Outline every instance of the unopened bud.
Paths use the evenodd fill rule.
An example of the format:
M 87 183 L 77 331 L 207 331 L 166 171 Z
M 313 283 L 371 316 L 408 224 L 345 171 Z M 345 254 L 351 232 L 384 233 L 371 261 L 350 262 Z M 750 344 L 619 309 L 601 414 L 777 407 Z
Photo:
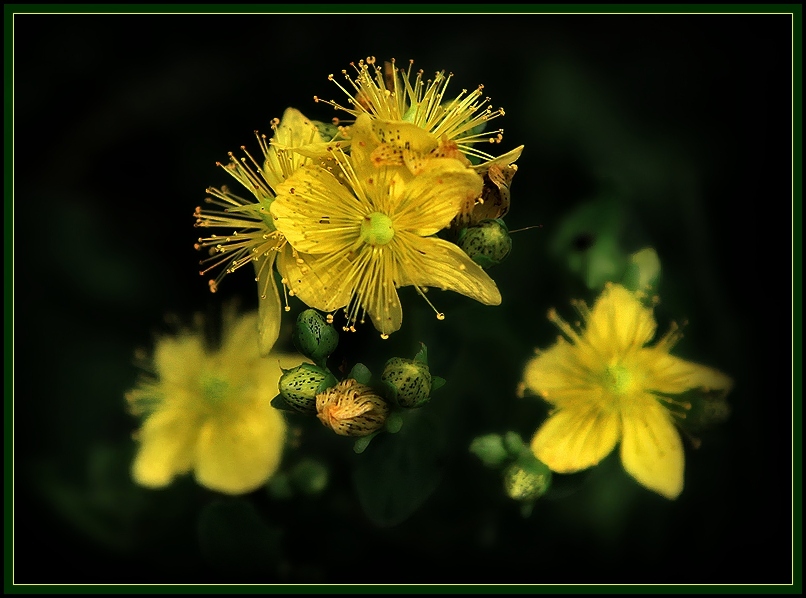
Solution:
M 429 401 L 432 383 L 432 377 L 427 364 L 413 360 L 401 358 L 392 358 L 387 361 L 380 380 L 393 388 L 393 399 L 398 406 L 406 408 L 420 407 Z
M 338 345 L 338 333 L 317 310 L 307 309 L 299 314 L 292 337 L 295 346 L 300 352 L 318 363 L 333 353 Z
M 304 414 L 311 415 L 316 414 L 316 395 L 336 384 L 335 376 L 324 370 L 311 364 L 304 363 L 285 372 L 284 372 L 279 381 L 278 385 L 281 394 L 288 404 L 297 411 Z
M 336 434 L 355 437 L 366 436 L 380 430 L 384 425 L 390 410 L 389 406 L 371 387 L 359 383 L 352 379 L 346 379 L 316 397 L 316 406 L 317 416 L 324 425 L 331 428 Z
M 471 259 L 486 269 L 501 263 L 510 254 L 512 243 L 507 227 L 501 219 L 487 219 L 482 221 L 475 225 L 462 230 L 459 236 L 458 245 Z
M 545 494 L 551 484 L 551 471 L 547 466 L 530 455 L 525 455 L 507 467 L 504 471 L 503 479 L 505 491 L 510 498 L 520 501 L 533 501 Z

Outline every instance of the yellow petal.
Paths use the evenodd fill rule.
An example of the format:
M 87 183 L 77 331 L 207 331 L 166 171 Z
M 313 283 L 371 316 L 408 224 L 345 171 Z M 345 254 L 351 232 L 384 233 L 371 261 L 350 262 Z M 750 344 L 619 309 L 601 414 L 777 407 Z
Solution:
M 301 148 L 315 144 L 321 144 L 323 140 L 318 128 L 298 110 L 290 107 L 285 110 L 279 125 L 274 134 L 266 156 L 263 173 L 268 184 L 274 191 L 289 176 L 298 168 L 309 161 L 304 155 L 290 151 L 285 152 L 285 160 L 280 160 L 278 156 L 278 147 L 289 150 L 296 148 Z
M 271 350 L 279 336 L 282 313 L 282 306 L 274 274 L 274 263 L 277 255 L 277 251 L 271 251 L 254 262 L 259 300 L 258 327 L 258 348 L 261 356 L 266 356 Z M 291 251 L 287 244 L 283 251 Z
M 657 328 L 651 309 L 643 306 L 636 296 L 621 285 L 609 284 L 598 298 L 589 315 L 584 336 L 593 346 L 605 351 L 611 355 L 623 355 L 630 349 L 642 347 L 652 339 Z
M 197 459 L 195 474 L 198 483 L 214 490 L 229 494 L 240 494 L 254 490 L 267 481 L 279 465 L 285 440 L 285 423 L 281 414 L 266 403 L 258 403 L 222 417 L 208 419 L 200 430 L 197 447 Z
M 645 397 L 640 403 L 625 411 L 622 417 L 622 425 L 621 460 L 626 471 L 642 485 L 670 499 L 677 498 L 683 489 L 684 453 L 681 439 L 667 410 L 651 397 Z
M 444 240 L 433 237 L 420 237 L 404 231 L 395 234 L 394 241 L 398 255 L 399 273 L 398 286 L 417 285 L 421 287 L 432 287 L 454 291 L 488 305 L 497 305 L 501 303 L 501 295 L 494 282 L 479 265 L 474 262 L 457 246 Z
M 643 368 L 646 373 L 645 388 L 652 391 L 669 394 L 678 394 L 693 389 L 703 389 L 707 391 L 722 391 L 721 396 L 725 395 L 732 387 L 732 379 L 718 370 L 678 358 L 658 349 L 650 348 L 642 351 L 639 356 L 643 363 Z
M 157 410 L 147 418 L 138 433 L 139 447 L 132 466 L 133 479 L 140 485 L 152 488 L 164 487 L 170 483 L 175 476 L 188 472 L 192 467 L 195 454 L 195 445 L 199 420 L 197 414 L 183 410 Z M 177 401 L 186 405 L 187 401 Z M 183 392 L 180 388 L 175 392 Z
M 183 333 L 176 337 L 161 337 L 156 345 L 153 360 L 156 372 L 163 383 L 172 386 L 186 387 L 194 385 L 198 369 L 198 364 L 205 360 L 205 352 L 201 336 Z M 175 398 L 169 395 L 166 400 L 173 402 Z
M 345 306 L 349 303 L 353 290 L 345 283 L 344 274 L 350 269 L 350 263 L 344 256 L 344 252 L 334 255 L 321 255 L 299 254 L 295 257 L 290 251 L 280 253 L 277 264 L 279 272 L 295 296 L 308 306 L 326 312 L 331 312 Z
M 587 409 L 561 409 L 549 417 L 538 430 L 531 442 L 531 448 L 536 457 L 554 471 L 561 473 L 570 473 L 582 470 L 597 464 L 612 451 L 619 437 L 620 423 L 616 412 L 605 412 L 592 407 Z
M 347 277 L 353 286 L 356 299 L 370 317 L 376 329 L 383 334 L 390 334 L 398 330 L 402 323 L 402 307 L 394 283 L 397 276 L 397 265 L 393 246 L 379 247 L 365 246 L 356 258 Z
M 410 231 L 420 236 L 429 236 L 448 226 L 464 204 L 474 202 L 482 193 L 483 179 L 471 169 L 466 167 L 458 160 L 447 158 L 435 158 L 427 162 L 426 170 L 406 185 L 398 203 L 394 208 L 394 227 Z
M 525 146 L 522 145 L 498 157 L 472 167 L 476 171 L 482 173 L 486 172 L 492 165 L 496 165 L 500 167 L 505 167 L 510 165 L 517 161 L 521 154 Z
M 351 246 L 358 237 L 363 218 L 369 211 L 367 200 L 360 200 L 343 186 L 331 172 L 319 167 L 310 165 L 302 167 L 277 188 L 277 196 L 270 207 L 277 231 L 281 232 L 296 250 L 307 253 L 332 253 Z
M 581 349 L 560 338 L 557 343 L 549 349 L 541 352 L 529 361 L 525 367 L 523 381 L 526 387 L 546 400 L 560 407 L 572 401 L 591 400 L 602 392 L 601 386 L 595 378 L 591 376 L 590 370 L 580 358 Z

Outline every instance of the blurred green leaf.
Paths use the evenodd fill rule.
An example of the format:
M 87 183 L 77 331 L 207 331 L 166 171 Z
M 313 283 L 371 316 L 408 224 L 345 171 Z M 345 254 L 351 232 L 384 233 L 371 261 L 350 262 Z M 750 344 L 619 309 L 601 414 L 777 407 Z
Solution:
M 443 474 L 447 448 L 442 420 L 425 410 L 409 413 L 405 425 L 399 433 L 394 435 L 385 434 L 376 439 L 371 448 L 358 458 L 353 476 L 358 496 L 365 513 L 375 524 L 385 527 L 396 525 L 405 520 L 421 506 L 436 488 Z
M 604 197 L 586 203 L 578 207 L 567 215 L 560 225 L 552 241 L 551 250 L 556 259 L 560 260 L 574 274 L 579 277 L 590 290 L 600 290 L 606 282 L 620 280 L 627 266 L 628 256 L 622 246 L 622 234 L 625 224 L 626 215 L 622 206 L 613 198 Z
M 475 455 L 488 467 L 495 468 L 500 467 L 512 457 L 505 447 L 502 436 L 498 434 L 488 434 L 474 438 L 469 447 L 469 451 Z
M 629 258 L 625 273 L 621 282 L 627 288 L 634 291 L 641 291 L 651 295 L 657 291 L 661 273 L 661 266 L 659 258 L 656 251 L 651 247 L 647 247 L 637 252 L 633 253 Z

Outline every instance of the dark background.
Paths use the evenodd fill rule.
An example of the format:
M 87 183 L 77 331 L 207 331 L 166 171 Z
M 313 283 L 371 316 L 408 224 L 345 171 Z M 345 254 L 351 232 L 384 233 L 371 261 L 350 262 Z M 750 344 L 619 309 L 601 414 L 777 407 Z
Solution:
M 15 582 L 99 582 L 534 583 L 785 583 L 791 579 L 791 18 L 786 15 L 262 15 L 18 15 L 14 18 Z M 167 492 L 149 493 L 125 485 L 134 421 L 124 413 L 123 393 L 134 383 L 133 350 L 150 346 L 165 314 L 208 310 L 222 299 L 239 296 L 247 307 L 256 305 L 251 275 L 230 275 L 214 299 L 197 273 L 192 212 L 208 187 L 230 182 L 214 164 L 244 143 L 257 152 L 252 130 L 269 131 L 269 122 L 291 104 L 312 118 L 328 120 L 334 113 L 311 97 L 344 98 L 325 77 L 368 55 L 414 61 L 417 68 L 454 71 L 451 93 L 483 83 L 495 106 L 505 107 L 503 151 L 525 143 L 507 222 L 512 229 L 540 223 L 543 228 L 516 234 L 511 258 L 491 272 L 505 297 L 502 308 L 467 307 L 468 300 L 446 298 L 443 305 L 454 328 L 426 340 L 444 371 L 463 371 L 461 358 L 474 358 L 485 378 L 463 398 L 458 435 L 445 477 L 423 507 L 401 525 L 379 529 L 360 512 L 343 462 L 335 459 L 328 494 L 274 510 L 262 492 L 249 498 L 269 524 L 283 531 L 283 566 L 233 577 L 207 565 L 197 542 L 198 512 L 215 497 L 182 480 Z M 514 389 L 531 348 L 548 345 L 556 334 L 543 315 L 552 304 L 570 317 L 569 299 L 595 297 L 550 250 L 554 233 L 576 207 L 605 194 L 614 195 L 631 217 L 622 240 L 630 252 L 651 243 L 663 261 L 659 329 L 684 316 L 690 321 L 677 354 L 721 369 L 735 378 L 729 422 L 705 435 L 699 451 L 687 446 L 686 491 L 669 503 L 632 483 L 612 457 L 595 470 L 593 481 L 565 499 L 540 502 L 528 520 L 501 493 L 500 480 L 463 449 L 476 434 L 517 429 L 527 440 L 542 419 L 542 407 L 514 399 Z M 418 314 L 414 293 L 402 298 Z

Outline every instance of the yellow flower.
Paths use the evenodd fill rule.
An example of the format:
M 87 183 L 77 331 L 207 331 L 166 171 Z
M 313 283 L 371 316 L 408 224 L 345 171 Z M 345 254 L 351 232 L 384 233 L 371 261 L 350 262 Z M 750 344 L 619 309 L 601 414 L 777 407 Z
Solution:
M 681 335 L 675 326 L 653 346 L 647 346 L 655 334 L 656 325 L 651 308 L 644 307 L 635 294 L 618 285 L 609 284 L 590 310 L 582 301 L 574 303 L 586 325 L 577 331 L 551 310 L 548 316 L 563 332 L 556 345 L 541 353 L 526 365 L 523 384 L 555 407 L 553 411 L 534 436 L 531 446 L 535 456 L 556 472 L 571 473 L 596 465 L 620 442 L 620 457 L 625 470 L 642 485 L 670 499 L 676 498 L 683 489 L 684 455 L 681 439 L 675 427 L 674 417 L 683 418 L 691 405 L 674 396 L 693 389 L 728 392 L 732 386 L 731 379 L 717 370 L 672 356 L 668 353 Z
M 276 257 L 279 252 L 290 251 L 282 234 L 276 231 L 269 211 L 277 186 L 299 167 L 312 161 L 311 156 L 324 152 L 325 142 L 319 128 L 296 109 L 287 108 L 281 121 L 273 120 L 272 127 L 275 132 L 269 143 L 263 135 L 257 135 L 263 158 L 262 166 L 242 147 L 247 157 L 239 161 L 230 152 L 230 162 L 222 167 L 253 195 L 247 199 L 233 193 L 225 186 L 220 189 L 210 188 L 206 191 L 214 197 L 205 200 L 218 209 L 195 208 L 196 228 L 225 228 L 224 234 L 198 238 L 197 250 L 207 249 L 211 255 L 199 263 L 206 266 L 199 274 L 205 274 L 218 266 L 222 267 L 215 279 L 209 281 L 210 290 L 215 292 L 224 276 L 249 263 L 253 262 L 259 295 L 259 333 L 261 354 L 266 355 L 277 340 L 279 333 L 281 303 L 273 272 Z
M 430 151 L 453 157 L 472 156 L 488 162 L 494 159 L 492 155 L 477 148 L 476 144 L 500 143 L 504 129 L 480 132 L 488 122 L 504 114 L 503 107 L 493 111 L 488 98 L 483 98 L 483 85 L 469 93 L 465 89 L 452 99 L 446 99 L 446 90 L 454 74 L 445 75 L 444 71 L 435 73 L 433 79 L 423 80 L 423 70 L 416 71 L 412 82 L 412 60 L 407 69 L 397 68 L 394 59 L 384 64 L 384 68 L 375 65 L 375 57 L 370 57 L 351 64 L 356 71 L 355 79 L 345 70 L 341 71 L 348 83 L 346 87 L 337 82 L 333 75 L 328 76 L 347 96 L 347 106 L 314 96 L 315 101 L 321 101 L 357 117 L 365 113 L 378 122 L 379 129 L 404 122 L 422 131 L 418 150 L 413 152 L 423 159 Z M 396 149 L 385 147 L 378 150 L 377 159 L 391 159 L 385 152 L 397 153 L 396 158 L 403 159 Z M 522 146 L 506 155 L 507 164 L 514 162 L 521 153 Z M 381 137 L 384 144 L 403 147 L 392 137 Z M 482 172 L 486 172 L 487 163 L 476 167 Z M 459 154 L 451 152 L 455 148 Z
M 224 315 L 221 349 L 214 352 L 206 350 L 200 320 L 195 329 L 174 336 L 164 336 L 157 341 L 153 357 L 145 366 L 153 372 L 153 376 L 145 377 L 126 396 L 131 412 L 145 418 L 136 436 L 139 446 L 132 468 L 133 479 L 139 484 L 151 488 L 165 487 L 177 476 L 193 471 L 198 484 L 228 494 L 238 494 L 252 491 L 267 481 L 279 466 L 285 441 L 286 425 L 281 413 L 269 404 L 277 392 L 281 369 L 299 365 L 302 356 L 290 354 L 272 354 L 268 360 L 259 356 L 256 332 L 257 314 L 253 313 L 236 318 L 233 310 Z
M 334 168 L 303 166 L 277 188 L 277 196 L 271 207 L 277 229 L 299 253 L 295 256 L 281 255 L 277 265 L 292 292 L 308 305 L 325 312 L 346 306 L 348 325 L 364 320 L 364 312 L 370 316 L 375 327 L 385 336 L 399 329 L 402 321 L 402 310 L 396 288 L 413 284 L 421 294 L 425 286 L 453 290 L 486 304 L 499 305 L 501 296 L 492 279 L 457 246 L 432 236 L 449 225 L 461 205 L 481 192 L 481 177 L 458 160 L 446 158 L 430 160 L 425 171 L 416 176 L 399 167 L 374 167 L 363 152 L 357 151 L 357 138 L 353 136 L 352 155 L 348 158 L 340 148 L 331 147 Z

